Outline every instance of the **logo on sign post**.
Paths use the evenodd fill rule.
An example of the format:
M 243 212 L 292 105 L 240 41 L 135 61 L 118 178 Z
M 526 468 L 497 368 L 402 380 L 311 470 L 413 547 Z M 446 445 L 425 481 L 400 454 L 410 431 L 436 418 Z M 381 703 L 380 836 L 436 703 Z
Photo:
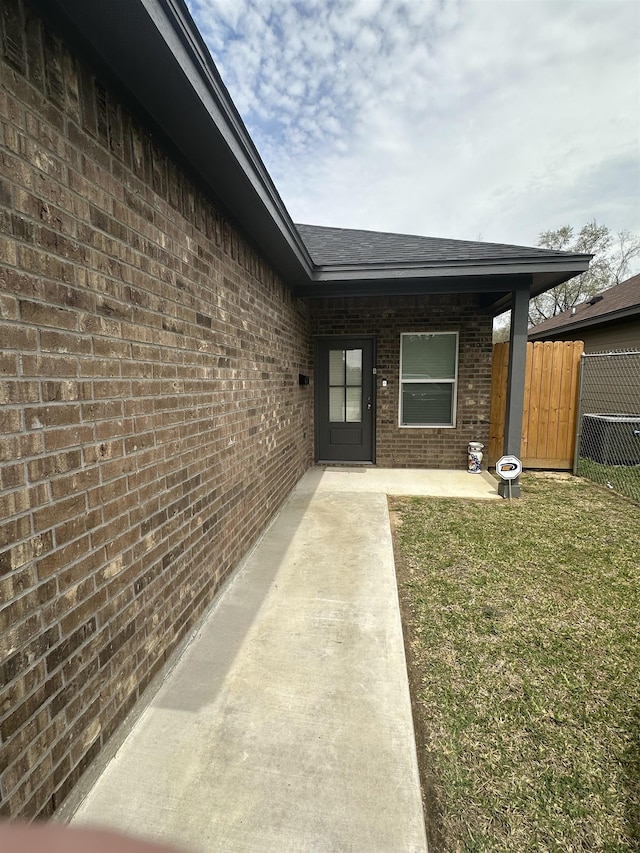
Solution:
M 496 464 L 496 473 L 504 480 L 514 480 L 522 473 L 522 463 L 515 455 L 506 455 L 501 457 Z

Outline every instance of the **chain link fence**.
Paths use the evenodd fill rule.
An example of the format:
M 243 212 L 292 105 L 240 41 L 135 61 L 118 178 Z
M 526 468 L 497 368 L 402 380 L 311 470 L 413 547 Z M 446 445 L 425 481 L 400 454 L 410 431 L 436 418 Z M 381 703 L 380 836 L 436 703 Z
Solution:
M 617 491 L 640 503 L 640 350 L 623 352 L 591 353 L 582 355 L 579 414 L 574 473 L 583 476 Z

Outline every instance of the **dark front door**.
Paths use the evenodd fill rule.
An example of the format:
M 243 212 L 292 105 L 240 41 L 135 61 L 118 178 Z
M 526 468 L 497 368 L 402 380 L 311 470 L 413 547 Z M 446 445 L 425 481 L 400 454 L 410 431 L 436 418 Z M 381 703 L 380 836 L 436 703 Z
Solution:
M 330 338 L 318 340 L 316 346 L 315 373 L 316 460 L 323 462 L 374 462 L 374 392 L 373 371 L 374 341 L 369 338 Z

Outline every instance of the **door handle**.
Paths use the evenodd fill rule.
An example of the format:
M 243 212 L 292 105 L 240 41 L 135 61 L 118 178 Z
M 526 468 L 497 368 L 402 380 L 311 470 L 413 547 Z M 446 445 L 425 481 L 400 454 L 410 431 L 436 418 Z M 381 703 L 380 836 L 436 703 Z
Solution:
M 367 399 L 367 409 L 370 410 L 372 409 L 372 399 L 370 395 Z

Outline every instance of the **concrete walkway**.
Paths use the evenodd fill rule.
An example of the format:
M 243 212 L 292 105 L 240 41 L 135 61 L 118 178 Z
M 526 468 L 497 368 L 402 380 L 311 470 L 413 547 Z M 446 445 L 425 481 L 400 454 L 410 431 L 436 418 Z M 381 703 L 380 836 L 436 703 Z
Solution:
M 314 468 L 303 477 L 276 519 L 221 596 L 72 817 L 73 823 L 107 826 L 205 853 L 306 853 L 423 853 L 427 850 L 386 499 L 387 493 L 497 497 L 495 480 L 465 472 L 388 470 L 372 468 Z

